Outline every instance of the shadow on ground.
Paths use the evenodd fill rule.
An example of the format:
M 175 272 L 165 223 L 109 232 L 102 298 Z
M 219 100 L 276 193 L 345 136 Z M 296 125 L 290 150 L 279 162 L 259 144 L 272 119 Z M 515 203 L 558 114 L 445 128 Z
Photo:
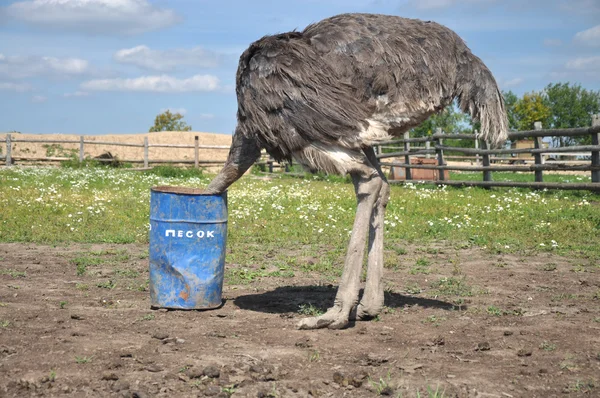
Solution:
M 278 314 L 291 313 L 297 313 L 303 308 L 311 306 L 323 312 L 333 305 L 337 287 L 331 286 L 283 286 L 273 290 L 261 293 L 244 295 L 238 297 L 233 300 L 234 304 L 240 308 L 253 311 Z M 424 308 L 436 308 L 448 310 L 459 309 L 459 307 L 451 303 L 439 300 L 417 297 L 405 296 L 397 293 L 385 292 L 385 305 L 392 308 L 396 308 L 417 305 Z M 466 306 L 461 306 L 460 309 L 465 310 Z M 361 288 L 361 297 L 363 292 Z

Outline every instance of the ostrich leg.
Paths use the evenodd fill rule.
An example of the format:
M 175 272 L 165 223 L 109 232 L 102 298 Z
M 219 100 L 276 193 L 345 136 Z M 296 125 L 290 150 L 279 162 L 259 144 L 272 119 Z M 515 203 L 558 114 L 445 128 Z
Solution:
M 382 186 L 379 192 L 379 196 L 372 214 L 369 236 L 367 275 L 365 290 L 357 309 L 356 318 L 360 320 L 367 320 L 376 317 L 380 312 L 384 304 L 384 291 L 382 282 L 383 270 L 384 217 L 387 204 L 389 200 L 390 190 L 389 184 L 384 174 L 381 169 L 379 162 L 372 147 L 364 150 L 367 158 L 376 169 L 382 181 Z
M 366 240 L 375 203 L 378 199 L 383 182 L 381 176 L 368 163 L 350 173 L 354 184 L 358 205 L 345 261 L 344 269 L 333 307 L 321 316 L 302 319 L 296 326 L 300 329 L 314 329 L 327 327 L 331 329 L 337 329 L 345 327 L 349 321 L 350 313 L 357 306 L 360 283 L 360 276 L 363 262 Z

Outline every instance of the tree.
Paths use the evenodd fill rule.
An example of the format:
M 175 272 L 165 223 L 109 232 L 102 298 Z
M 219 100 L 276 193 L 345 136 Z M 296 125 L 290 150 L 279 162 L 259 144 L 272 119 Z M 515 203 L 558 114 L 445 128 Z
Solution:
M 561 129 L 566 128 L 587 127 L 591 125 L 591 118 L 593 114 L 600 113 L 600 91 L 587 90 L 582 88 L 579 84 L 570 85 L 570 83 L 556 83 L 547 85 L 544 91 L 546 102 L 551 112 L 547 127 Z M 554 143 L 564 145 L 575 141 L 581 143 L 591 143 L 591 136 L 579 137 L 581 138 L 569 137 L 555 137 L 561 139 Z
M 187 124 L 183 119 L 183 115 L 179 113 L 171 113 L 168 109 L 166 111 L 156 116 L 154 124 L 149 130 L 149 132 L 170 131 L 191 131 L 192 127 Z
M 502 92 L 504 99 L 508 118 L 509 126 L 509 130 L 518 130 L 518 116 L 515 110 L 515 105 L 518 101 L 518 97 L 511 91 L 506 92 Z
M 516 118 L 516 123 L 518 130 L 532 130 L 536 121 L 541 121 L 543 126 L 547 126 L 551 113 L 550 109 L 541 93 L 535 92 L 525 94 L 522 98 L 517 100 L 514 105 L 514 114 Z

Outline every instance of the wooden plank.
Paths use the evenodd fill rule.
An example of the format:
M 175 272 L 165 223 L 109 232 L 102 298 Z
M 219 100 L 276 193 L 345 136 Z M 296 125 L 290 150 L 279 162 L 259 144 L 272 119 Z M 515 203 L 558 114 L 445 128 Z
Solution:
M 544 161 L 543 157 L 541 153 L 534 153 L 535 165 L 539 166 L 543 165 Z M 537 169 L 535 171 L 535 182 L 543 182 L 543 170 Z M 534 143 L 535 149 L 543 149 L 543 144 L 542 137 L 535 137 Z M 534 125 L 536 130 L 541 130 L 542 126 L 541 122 L 535 122 Z
M 144 166 L 143 167 L 147 168 L 149 163 L 149 146 L 148 137 L 144 137 L 144 157 L 143 161 Z
M 181 148 L 194 149 L 196 145 L 176 144 L 149 144 L 149 147 L 164 148 Z M 205 145 L 199 145 L 199 148 L 206 149 L 230 149 L 230 146 Z
M 96 145 L 102 145 L 119 146 L 132 147 L 136 147 L 143 148 L 144 146 L 143 144 L 139 144 L 123 143 L 116 142 L 96 141 L 87 140 L 86 139 L 85 144 Z
M 490 165 L 490 155 L 485 153 L 482 157 L 482 166 L 485 167 L 489 167 Z M 483 180 L 486 181 L 492 181 L 492 175 L 490 170 L 486 168 L 483 172 Z M 490 145 L 488 141 L 483 141 L 482 143 L 483 149 L 488 150 L 490 149 Z
M 11 154 L 12 148 L 12 138 L 11 134 L 6 134 L 6 150 L 5 165 L 7 166 L 11 166 L 12 164 L 12 157 L 11 159 L 12 152 Z
M 463 166 L 447 165 L 443 166 L 431 165 L 421 165 L 413 164 L 409 166 L 414 169 L 429 169 L 438 170 L 461 171 L 479 172 L 486 171 L 513 172 L 532 172 L 536 170 L 555 171 L 581 171 L 600 170 L 600 166 L 592 166 L 588 164 L 582 165 L 573 165 L 551 164 L 538 165 L 520 166 L 491 166 L 487 167 L 481 166 Z M 406 163 L 386 162 L 381 162 L 381 166 L 394 167 L 406 167 Z
M 38 143 L 59 144 L 76 144 L 80 142 L 80 140 L 51 140 L 31 139 L 17 139 L 13 138 L 13 142 L 17 142 Z
M 79 162 L 82 163 L 83 163 L 84 157 L 84 136 L 80 136 L 79 156 Z
M 600 184 L 594 183 L 558 183 L 536 182 L 521 182 L 499 181 L 419 181 L 419 183 L 433 183 L 439 185 L 443 185 L 465 187 L 514 187 L 534 189 L 548 189 L 571 190 L 586 190 L 600 192 Z M 406 181 L 398 180 L 390 180 L 389 184 L 404 184 Z
M 433 141 L 434 140 L 431 136 L 429 137 L 422 137 L 412 138 L 408 139 L 408 142 L 413 143 L 421 143 L 429 141 Z M 378 147 L 379 146 L 394 144 L 400 144 L 402 143 L 406 140 L 402 138 L 397 138 L 399 139 L 395 139 L 386 141 L 382 141 L 378 143 Z
M 406 156 L 409 152 L 403 151 L 402 152 L 386 153 L 378 155 L 377 158 L 381 159 L 385 158 Z M 416 155 L 436 154 L 438 152 L 435 150 L 430 150 L 424 149 L 422 150 L 415 150 L 410 152 L 411 156 Z
M 591 166 L 600 166 L 600 150 L 592 151 L 591 158 Z M 600 132 L 596 132 L 591 134 L 592 141 L 592 145 L 596 146 L 600 145 Z M 591 178 L 593 183 L 600 183 L 600 170 L 592 170 Z M 600 114 L 592 115 L 592 127 L 600 127 Z
M 12 159 L 22 161 L 42 161 L 57 162 L 70 160 L 72 158 L 66 157 L 37 157 L 13 156 Z M 194 164 L 195 160 L 186 160 L 168 159 L 166 160 L 157 160 L 149 161 L 149 163 L 175 163 L 190 164 Z M 199 160 L 199 164 L 224 164 L 224 160 Z M 142 163 L 145 162 L 141 159 L 118 159 L 119 161 L 127 163 Z M 94 159 L 95 161 L 102 162 L 111 162 L 115 159 Z
M 405 132 L 404 135 L 404 152 L 406 153 L 404 157 L 405 159 L 405 164 L 410 165 L 410 142 L 406 142 L 409 138 L 409 132 Z M 405 167 L 405 179 L 408 180 L 412 180 L 412 176 L 410 167 L 406 166 L 408 167 Z
M 154 160 L 149 163 L 172 163 L 176 164 L 178 163 L 185 164 L 193 164 L 196 162 L 193 160 Z M 222 165 L 226 162 L 222 160 L 200 160 L 199 163 L 200 165 L 205 164 L 211 164 Z M 138 161 L 134 162 L 140 163 L 139 159 Z
M 475 145 L 475 149 L 479 150 L 479 139 L 475 139 L 474 141 Z M 480 157 L 478 153 L 475 157 L 476 158 L 476 162 L 479 166 L 480 162 Z M 477 130 L 475 130 L 475 131 L 475 135 L 477 138 L 478 134 Z M 487 149 L 489 149 L 488 147 Z
M 595 132 L 600 132 L 600 125 L 595 127 L 574 128 L 568 129 L 549 129 L 533 130 L 517 132 L 509 132 L 508 139 L 513 140 L 525 138 L 545 137 L 552 136 L 566 136 L 570 137 L 579 136 L 585 136 L 591 134 Z
M 149 144 L 149 147 L 160 148 L 179 148 L 190 149 L 194 149 L 195 147 L 194 145 L 182 144 Z
M 437 139 L 437 144 L 435 145 L 436 149 L 436 152 L 439 166 L 445 166 L 446 164 L 444 160 L 443 150 L 436 147 L 441 146 L 443 146 L 443 139 L 439 138 L 441 139 Z M 440 181 L 442 181 L 446 180 L 446 174 L 444 170 L 445 169 L 440 169 L 438 173 L 438 177 Z M 440 129 L 442 128 L 436 128 L 436 134 L 441 135 L 442 130 Z
M 588 152 L 600 150 L 600 145 L 593 145 L 571 146 L 567 147 L 531 149 L 532 148 L 510 149 L 499 149 L 489 150 L 469 148 L 451 147 L 440 145 L 436 145 L 434 148 L 449 151 L 453 151 L 476 155 L 477 154 L 483 155 L 484 154 L 505 154 L 528 153 L 534 154 L 537 153 L 561 153 L 584 152 Z
M 196 135 L 194 138 L 194 164 L 196 169 L 200 168 L 199 167 L 199 137 Z
M 600 126 L 592 126 L 592 127 L 561 129 L 553 129 L 531 130 L 516 132 L 508 132 L 508 140 L 512 140 L 528 138 L 555 136 L 567 136 L 571 137 L 578 136 L 584 136 L 595 133 L 600 133 Z M 475 134 L 460 134 L 436 133 L 429 137 L 412 138 L 409 142 L 420 142 L 433 141 L 436 139 L 476 139 Z M 396 139 L 382 142 L 379 145 L 384 145 L 402 143 L 404 139 Z

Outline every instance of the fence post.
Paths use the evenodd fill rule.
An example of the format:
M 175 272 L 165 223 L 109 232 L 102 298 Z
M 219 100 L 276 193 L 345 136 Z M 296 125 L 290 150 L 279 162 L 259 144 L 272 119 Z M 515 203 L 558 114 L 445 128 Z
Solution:
M 268 163 L 268 167 L 269 173 L 273 173 L 274 172 L 273 168 L 274 158 L 270 156 L 269 155 Z
M 412 180 L 412 175 L 410 167 L 409 168 L 410 162 L 410 156 L 408 153 L 410 151 L 410 142 L 405 141 L 410 138 L 410 136 L 409 132 L 405 132 L 404 135 L 404 151 L 407 152 L 405 156 L 405 162 L 407 165 L 405 168 L 405 178 L 408 182 L 408 180 Z
M 600 167 L 600 151 L 596 150 L 592 151 L 591 158 L 591 165 L 593 166 Z M 592 175 L 591 177 L 593 183 L 600 183 L 600 170 L 591 170 Z M 593 133 L 591 139 L 591 143 L 596 146 L 600 145 L 600 133 Z M 600 126 L 600 114 L 592 115 L 592 127 Z
M 194 139 L 194 166 L 197 170 L 199 167 L 199 137 L 196 135 Z
M 440 166 L 445 166 L 445 163 L 443 154 L 443 150 L 440 148 L 443 144 L 443 139 L 439 138 L 436 138 L 436 153 L 439 167 Z M 439 180 L 442 181 L 446 180 L 446 174 L 444 169 L 439 169 L 438 172 Z M 442 129 L 440 128 L 436 128 L 436 133 L 434 134 L 442 134 Z
M 11 149 L 12 151 L 12 139 L 11 134 L 6 134 L 6 159 L 5 157 L 6 166 L 11 166 L 12 164 Z
M 79 157 L 79 162 L 82 163 L 83 163 L 84 157 L 84 136 L 80 136 L 80 140 Z
M 490 154 L 486 153 L 485 152 L 482 156 L 482 166 L 487 167 L 491 166 L 490 165 Z M 492 172 L 488 170 L 484 170 L 483 173 L 483 181 L 492 181 Z M 490 143 L 486 141 L 482 141 L 482 149 L 487 150 L 489 150 L 491 147 Z
M 543 154 L 539 153 L 535 153 L 534 156 L 535 161 L 535 165 L 543 165 L 544 161 Z M 543 182 L 543 171 L 540 169 L 535 169 L 535 182 Z M 543 149 L 543 144 L 542 137 L 535 137 L 534 145 L 535 149 Z M 534 122 L 534 130 L 542 130 L 542 122 Z
M 479 143 L 478 134 L 478 130 L 474 130 L 475 138 L 475 142 L 474 140 L 475 145 L 475 149 L 478 150 L 480 146 Z M 475 157 L 476 157 L 476 165 L 479 165 L 480 163 L 480 155 L 477 153 Z
M 144 137 L 144 168 L 148 168 L 149 166 L 149 161 L 148 163 L 149 155 L 149 146 L 148 137 Z
M 431 157 L 430 153 L 428 152 L 430 149 L 430 141 L 426 141 L 425 143 L 425 147 L 427 152 L 426 155 L 426 159 L 430 159 Z

